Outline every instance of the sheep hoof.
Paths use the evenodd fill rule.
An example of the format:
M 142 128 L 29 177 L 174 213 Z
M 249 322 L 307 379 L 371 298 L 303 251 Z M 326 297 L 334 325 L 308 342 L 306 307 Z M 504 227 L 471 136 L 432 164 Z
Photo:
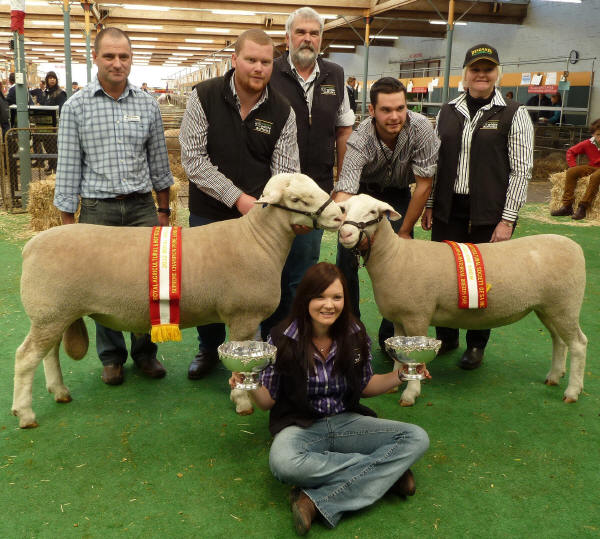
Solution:
M 554 386 L 558 385 L 558 382 L 550 378 L 546 378 L 545 382 L 544 383 L 549 386 Z
M 33 428 L 37 428 L 39 425 L 36 420 L 31 423 L 27 424 L 22 424 L 20 421 L 20 428 L 25 429 Z
M 563 401 L 566 403 L 574 403 L 579 399 L 571 397 L 563 396 Z
M 64 396 L 55 396 L 55 402 L 60 403 L 68 403 L 72 401 L 72 397 L 68 394 Z
M 240 415 L 244 416 L 253 414 L 254 410 L 252 407 L 249 409 L 245 408 L 241 409 L 236 408 L 236 412 L 239 416 Z
M 32 410 L 28 413 L 24 412 L 20 412 L 16 409 L 12 408 L 11 412 L 13 415 L 19 417 L 19 427 L 23 429 L 28 428 L 35 428 L 39 426 L 35 418 L 35 415 Z
M 411 401 L 401 400 L 403 399 L 399 400 L 399 403 L 401 407 L 409 407 L 414 405 L 414 399 L 411 403 Z

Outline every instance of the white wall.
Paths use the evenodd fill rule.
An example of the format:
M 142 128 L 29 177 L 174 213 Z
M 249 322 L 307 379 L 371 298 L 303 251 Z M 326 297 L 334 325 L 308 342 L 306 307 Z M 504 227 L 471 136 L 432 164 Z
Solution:
M 460 73 L 465 52 L 470 46 L 484 42 L 495 46 L 498 50 L 501 62 L 507 64 L 504 68 L 505 72 L 538 71 L 563 71 L 567 67 L 564 60 L 551 63 L 515 64 L 521 62 L 567 56 L 572 49 L 578 50 L 580 58 L 597 58 L 594 64 L 592 60 L 580 60 L 577 64 L 568 66 L 570 71 L 589 71 L 600 69 L 600 0 L 582 0 L 581 4 L 550 2 L 546 0 L 531 0 L 526 19 L 522 25 L 470 23 L 466 26 L 455 26 L 452 47 L 451 73 L 455 75 Z M 446 39 L 401 37 L 393 48 L 371 47 L 369 59 L 369 79 L 386 75 L 398 76 L 399 64 L 389 64 L 390 60 L 407 60 L 411 54 L 422 54 L 423 58 L 444 57 L 446 53 Z M 356 54 L 336 53 L 330 55 L 330 59 L 341 64 L 347 74 L 362 79 L 364 68 L 364 47 L 357 47 Z M 590 120 L 600 118 L 600 76 L 596 76 L 592 90 Z M 442 60 L 442 73 L 444 64 Z

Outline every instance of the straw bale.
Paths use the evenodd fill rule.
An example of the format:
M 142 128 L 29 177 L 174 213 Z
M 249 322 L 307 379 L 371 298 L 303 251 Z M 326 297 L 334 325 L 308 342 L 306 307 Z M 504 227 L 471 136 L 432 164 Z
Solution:
M 565 152 L 554 152 L 552 153 L 535 159 L 533 164 L 532 177 L 532 181 L 540 181 L 544 182 L 548 180 L 551 174 L 563 171 L 567 168 L 566 156 Z
M 179 152 L 175 153 L 175 152 L 170 151 L 168 156 L 171 172 L 174 177 L 178 178 L 180 182 L 187 183 L 187 175 L 181 163 L 181 160 Z
M 169 129 L 164 131 L 166 142 L 167 148 L 170 152 L 170 150 L 180 150 L 179 136 L 180 130 L 178 129 Z
M 550 181 L 552 185 L 550 195 L 551 195 L 549 211 L 554 211 L 562 206 L 562 197 L 564 190 L 564 186 L 566 179 L 566 172 L 564 171 L 550 175 Z M 600 223 L 600 196 L 596 196 L 591 207 L 587 209 L 585 221 L 592 221 Z M 575 192 L 575 196 L 574 209 L 578 207 L 579 203 L 587 188 L 590 176 L 585 176 L 578 180 Z
M 35 231 L 42 231 L 61 224 L 60 211 L 53 205 L 55 184 L 55 175 L 50 175 L 46 179 L 30 183 L 29 190 L 29 201 L 28 210 L 30 214 L 30 226 Z M 169 195 L 169 202 L 171 209 L 171 215 L 169 221 L 169 225 L 174 225 L 177 219 L 178 197 L 182 182 L 176 177 L 175 182 L 171 187 Z M 76 223 L 78 221 L 80 209 L 79 207 L 75 216 Z M 154 200 L 156 204 L 156 194 L 153 192 Z

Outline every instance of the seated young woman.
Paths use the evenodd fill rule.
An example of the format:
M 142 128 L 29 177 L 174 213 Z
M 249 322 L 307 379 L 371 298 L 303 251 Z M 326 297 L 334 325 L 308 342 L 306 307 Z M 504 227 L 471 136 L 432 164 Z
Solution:
M 414 495 L 415 483 L 410 467 L 428 450 L 429 440 L 426 432 L 418 426 L 397 421 L 376 418 L 374 412 L 359 403 L 360 398 L 380 395 L 399 385 L 404 379 L 400 370 L 382 374 L 372 374 L 370 340 L 362 323 L 352 315 L 349 303 L 344 301 L 348 291 L 343 274 L 334 264 L 322 262 L 309 268 L 298 287 L 289 318 L 272 330 L 270 340 L 277 348 L 276 362 L 261 373 L 259 388 L 249 392 L 257 407 L 270 411 L 269 428 L 274 437 L 269 456 L 270 470 L 280 481 L 293 485 L 290 498 L 296 532 L 301 536 L 308 532 L 314 519 L 319 515 L 330 528 L 336 526 L 344 512 L 357 510 L 372 504 L 388 492 L 401 496 Z M 234 372 L 229 382 L 232 388 L 244 376 Z M 421 370 L 430 377 L 424 365 Z

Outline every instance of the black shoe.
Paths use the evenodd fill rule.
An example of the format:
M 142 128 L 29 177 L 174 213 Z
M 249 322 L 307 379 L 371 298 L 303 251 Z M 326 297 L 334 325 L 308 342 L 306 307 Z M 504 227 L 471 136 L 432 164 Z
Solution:
M 581 220 L 585 218 L 586 214 L 586 208 L 587 207 L 582 204 L 580 204 L 577 209 L 575 213 L 570 217 L 574 220 Z
M 104 365 L 102 374 L 101 378 L 104 383 L 110 385 L 120 385 L 124 382 L 123 364 L 108 364 Z
M 459 363 L 459 367 L 466 370 L 473 370 L 479 367 L 483 359 L 484 353 L 484 349 L 480 348 L 468 348 L 464 353 Z
M 442 344 L 438 352 L 437 356 L 440 356 L 449 352 L 457 348 L 458 348 L 459 344 L 458 340 L 451 342 L 442 341 Z
M 197 380 L 202 378 L 209 373 L 218 362 L 219 360 L 217 350 L 200 350 L 191 363 L 188 370 L 188 378 L 192 380 Z

